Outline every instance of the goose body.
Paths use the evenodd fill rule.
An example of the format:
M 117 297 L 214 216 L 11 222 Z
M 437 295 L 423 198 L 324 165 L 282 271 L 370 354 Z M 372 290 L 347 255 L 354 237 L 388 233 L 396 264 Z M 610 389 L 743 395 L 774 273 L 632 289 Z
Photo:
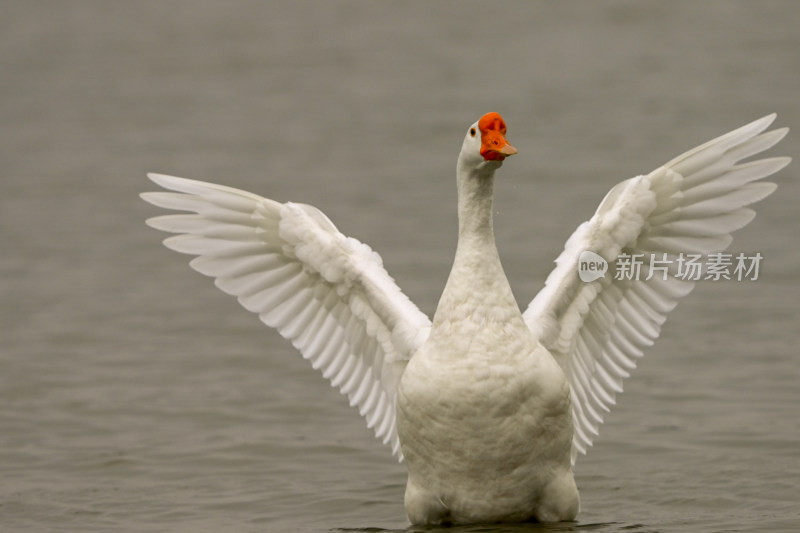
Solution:
M 503 270 L 495 244 L 492 225 L 492 198 L 494 174 L 503 161 L 473 159 L 479 139 L 466 135 L 457 170 L 459 201 L 459 239 L 453 267 L 436 311 L 428 339 L 409 361 L 400 383 L 397 400 L 398 431 L 409 472 L 405 501 L 411 523 L 458 523 L 525 520 L 533 517 L 550 521 L 573 519 L 578 509 L 578 495 L 571 471 L 570 454 L 572 435 L 569 388 L 563 372 L 548 351 L 538 343 L 524 321 Z M 489 131 L 486 125 L 476 123 L 469 130 Z
M 169 248 L 197 256 L 190 264 L 287 338 L 348 398 L 397 458 L 407 462 L 406 512 L 413 524 L 449 524 L 531 520 L 550 521 L 571 520 L 578 514 L 579 498 L 572 470 L 577 454 L 585 452 L 644 348 L 655 341 L 667 314 L 694 285 L 673 269 L 649 279 L 617 279 L 612 274 L 583 282 L 577 274 L 580 254 L 589 250 L 608 263 L 610 274 L 619 254 L 640 254 L 666 261 L 684 253 L 717 253 L 729 246 L 730 233 L 751 221 L 755 213 L 746 206 L 770 194 L 776 186 L 760 181 L 789 163 L 788 157 L 737 163 L 776 144 L 787 132 L 785 128 L 763 133 L 775 117 L 770 115 L 691 150 L 649 174 L 623 181 L 610 191 L 594 215 L 571 236 L 544 287 L 523 313 L 519 310 L 499 260 L 492 229 L 492 196 L 495 173 L 515 149 L 507 142 L 505 122 L 497 113 L 489 113 L 469 127 L 457 162 L 459 231 L 457 251 L 452 269 L 432 322 L 404 295 L 383 268 L 380 257 L 367 246 L 340 233 L 326 215 L 308 205 L 278 202 L 220 185 L 155 174 L 149 178 L 172 192 L 144 193 L 143 198 L 158 206 L 188 212 L 149 219 L 150 226 L 180 234 L 164 240 Z

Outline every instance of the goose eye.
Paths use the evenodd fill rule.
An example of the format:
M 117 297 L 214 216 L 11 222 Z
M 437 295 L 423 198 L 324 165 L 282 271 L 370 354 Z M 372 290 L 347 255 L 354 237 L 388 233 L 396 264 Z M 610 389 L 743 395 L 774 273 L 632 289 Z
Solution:
M 471 137 L 475 137 L 476 133 L 477 133 L 475 128 L 474 127 L 470 129 L 469 133 Z

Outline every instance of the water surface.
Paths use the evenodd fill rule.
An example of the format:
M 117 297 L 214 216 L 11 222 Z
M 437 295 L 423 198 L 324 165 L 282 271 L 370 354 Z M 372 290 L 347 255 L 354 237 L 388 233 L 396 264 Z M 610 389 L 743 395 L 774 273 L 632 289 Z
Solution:
M 285 342 L 158 243 L 162 236 L 142 223 L 157 212 L 136 196 L 150 187 L 144 172 L 157 171 L 226 183 L 283 201 L 296 200 L 320 206 L 346 233 L 374 246 L 401 287 L 427 313 L 433 313 L 455 251 L 455 161 L 465 127 L 488 110 L 502 112 L 519 155 L 505 165 L 497 182 L 495 227 L 504 266 L 523 307 L 535 295 L 569 234 L 617 181 L 651 169 L 690 147 L 774 110 L 780 125 L 800 126 L 800 6 L 795 2 L 480 2 L 97 2 L 4 2 L 0 26 L 0 274 L 0 528 L 4 531 L 352 531 L 407 528 L 402 502 L 406 474 L 356 414 Z M 791 166 L 778 177 L 780 191 L 759 205 L 759 217 L 734 240 L 733 251 L 759 252 L 766 258 L 757 282 L 704 283 L 672 314 L 657 345 L 649 351 L 591 451 L 575 468 L 584 506 L 577 523 L 543 528 L 535 525 L 460 529 L 456 531 L 790 531 L 800 526 L 800 452 L 798 336 L 798 186 Z M 792 133 L 774 153 L 797 155 L 797 135 Z

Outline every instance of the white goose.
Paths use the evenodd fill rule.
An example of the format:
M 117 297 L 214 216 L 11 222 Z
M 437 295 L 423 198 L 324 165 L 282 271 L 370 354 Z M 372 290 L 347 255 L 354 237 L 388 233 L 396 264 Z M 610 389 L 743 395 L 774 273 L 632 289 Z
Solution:
M 197 256 L 189 263 L 292 342 L 306 359 L 350 399 L 376 433 L 409 468 L 405 504 L 410 521 L 415 524 L 446 524 L 527 520 L 554 521 L 574 519 L 580 506 L 572 469 L 578 451 L 584 454 L 644 347 L 653 344 L 668 313 L 694 286 L 672 268 L 649 279 L 616 279 L 613 273 L 619 254 L 642 254 L 645 268 L 651 258 L 676 264 L 680 253 L 708 254 L 723 251 L 731 241 L 730 233 L 752 221 L 755 212 L 745 207 L 769 195 L 776 186 L 759 180 L 788 165 L 789 157 L 737 162 L 772 147 L 788 132 L 785 128 L 762 133 L 776 117 L 772 114 L 691 150 L 650 173 L 621 182 L 609 192 L 594 215 L 571 235 L 544 287 L 523 314 L 517 306 L 499 260 L 492 229 L 492 196 L 494 173 L 516 150 L 505 140 L 506 126 L 498 113 L 489 113 L 468 128 L 457 165 L 459 235 L 456 259 L 432 323 L 401 291 L 383 268 L 380 257 L 367 246 L 340 233 L 325 215 L 310 205 L 277 202 L 234 188 L 151 173 L 152 181 L 175 192 L 143 193 L 144 200 L 161 207 L 192 212 L 148 219 L 154 228 L 181 234 L 164 240 L 169 249 Z M 608 275 L 585 283 L 578 276 L 579 255 L 589 249 L 609 263 Z

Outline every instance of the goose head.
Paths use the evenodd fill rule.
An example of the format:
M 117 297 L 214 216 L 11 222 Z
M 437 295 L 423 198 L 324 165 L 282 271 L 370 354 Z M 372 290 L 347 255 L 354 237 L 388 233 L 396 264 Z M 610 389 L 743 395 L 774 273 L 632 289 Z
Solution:
M 501 166 L 502 162 L 506 157 L 517 153 L 517 149 L 510 145 L 506 137 L 507 128 L 503 118 L 497 112 L 491 112 L 484 115 L 469 127 L 465 136 L 459 158 L 459 168 L 465 171 L 492 172 Z

